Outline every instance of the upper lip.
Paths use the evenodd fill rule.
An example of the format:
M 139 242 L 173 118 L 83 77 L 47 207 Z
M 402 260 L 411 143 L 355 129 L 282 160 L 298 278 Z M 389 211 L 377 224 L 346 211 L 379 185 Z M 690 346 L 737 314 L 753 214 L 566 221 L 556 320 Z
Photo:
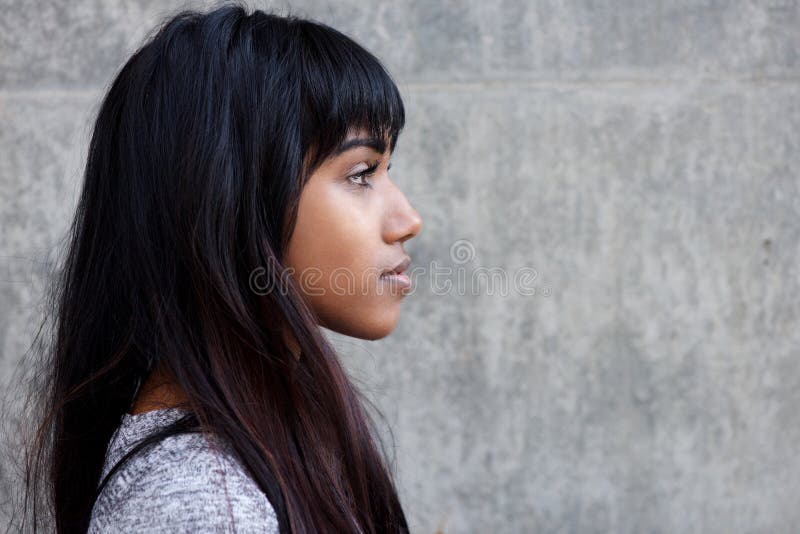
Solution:
M 399 274 L 406 270 L 410 264 L 411 260 L 409 256 L 405 256 L 402 261 L 399 262 L 395 267 L 384 272 L 383 274 L 388 274 L 392 273 Z

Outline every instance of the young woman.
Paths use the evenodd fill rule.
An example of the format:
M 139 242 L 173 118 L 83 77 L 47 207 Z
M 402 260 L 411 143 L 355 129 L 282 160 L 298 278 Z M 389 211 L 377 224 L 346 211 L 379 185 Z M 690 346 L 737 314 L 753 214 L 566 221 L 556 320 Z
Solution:
M 350 38 L 321 23 L 227 5 L 206 13 L 184 11 L 170 19 L 121 69 L 101 104 L 89 148 L 83 186 L 56 297 L 54 343 L 44 366 L 43 420 L 28 468 L 36 526 L 37 494 L 46 494 L 50 521 L 57 532 L 407 532 L 407 523 L 373 424 L 358 393 L 319 327 L 366 339 L 378 339 L 392 332 L 411 281 L 402 272 L 410 262 L 403 244 L 419 232 L 423 221 L 388 174 L 391 156 L 404 123 L 404 108 L 397 88 L 378 60 Z

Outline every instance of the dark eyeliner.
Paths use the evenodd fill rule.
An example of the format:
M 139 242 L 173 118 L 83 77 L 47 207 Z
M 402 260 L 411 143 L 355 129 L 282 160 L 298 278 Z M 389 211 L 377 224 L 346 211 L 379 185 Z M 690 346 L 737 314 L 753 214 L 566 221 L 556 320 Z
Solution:
M 361 172 L 348 177 L 348 181 L 349 179 L 362 177 L 365 181 L 366 177 L 372 176 L 372 175 L 378 167 L 380 162 L 376 162 Z M 370 188 L 373 186 L 368 182 L 366 181 L 364 183 L 360 183 L 350 182 L 360 187 Z

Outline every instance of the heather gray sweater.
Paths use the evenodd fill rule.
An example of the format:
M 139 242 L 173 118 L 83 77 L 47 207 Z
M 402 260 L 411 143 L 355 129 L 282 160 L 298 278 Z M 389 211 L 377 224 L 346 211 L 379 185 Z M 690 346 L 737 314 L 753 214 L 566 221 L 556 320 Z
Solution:
M 277 516 L 266 496 L 233 456 L 204 434 L 192 433 L 167 437 L 144 453 L 136 454 L 111 477 L 94 506 L 88 533 L 154 533 L 158 532 L 185 533 L 191 532 L 258 533 L 278 534 Z M 179 418 L 186 412 L 178 407 L 133 414 L 124 414 L 120 425 L 109 443 L 101 480 L 111 468 L 137 441 L 158 428 Z

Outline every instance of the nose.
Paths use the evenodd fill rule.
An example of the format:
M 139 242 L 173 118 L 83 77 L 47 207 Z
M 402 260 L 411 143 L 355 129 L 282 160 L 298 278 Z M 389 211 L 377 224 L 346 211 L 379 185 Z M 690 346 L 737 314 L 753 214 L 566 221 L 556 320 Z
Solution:
M 409 203 L 408 206 L 410 210 L 408 228 L 408 230 L 405 235 L 401 240 L 402 242 L 415 236 L 419 234 L 422 226 L 422 220 L 419 214 Z
M 423 223 L 422 219 L 417 211 L 415 210 L 406 197 L 399 189 L 395 187 L 396 193 L 387 226 L 385 238 L 388 243 L 403 242 L 419 234 Z

